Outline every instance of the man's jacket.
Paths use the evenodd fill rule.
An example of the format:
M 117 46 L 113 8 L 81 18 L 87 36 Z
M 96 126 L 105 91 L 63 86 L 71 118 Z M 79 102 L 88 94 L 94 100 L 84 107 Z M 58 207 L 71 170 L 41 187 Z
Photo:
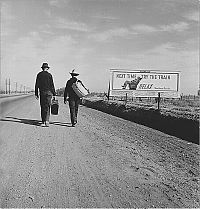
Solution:
M 39 88 L 40 94 L 42 93 L 49 92 L 53 94 L 54 96 L 56 95 L 53 79 L 52 75 L 48 72 L 46 71 L 42 71 L 37 74 L 37 76 L 35 86 L 35 96 L 38 96 L 38 90 Z

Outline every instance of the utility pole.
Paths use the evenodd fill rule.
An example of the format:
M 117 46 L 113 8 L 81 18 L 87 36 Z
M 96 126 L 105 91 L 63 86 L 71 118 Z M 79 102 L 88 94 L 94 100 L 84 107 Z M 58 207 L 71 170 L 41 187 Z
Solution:
M 16 81 L 16 91 L 15 91 L 17 94 L 17 89 L 18 85 Z
M 8 83 L 9 87 L 9 95 L 11 92 L 11 88 L 10 77 L 9 79 L 9 85 Z
M 20 85 L 20 94 L 22 91 L 22 85 Z
M 7 77 L 6 79 L 6 95 L 7 93 Z

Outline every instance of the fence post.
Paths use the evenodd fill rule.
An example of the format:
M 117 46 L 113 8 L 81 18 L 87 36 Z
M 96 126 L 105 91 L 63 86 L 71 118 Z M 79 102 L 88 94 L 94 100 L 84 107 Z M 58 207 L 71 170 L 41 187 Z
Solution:
M 108 102 L 110 99 L 110 83 L 109 81 L 108 92 Z
M 158 111 L 160 111 L 160 92 L 158 92 Z
M 127 92 L 126 94 L 125 101 L 125 106 L 127 103 Z

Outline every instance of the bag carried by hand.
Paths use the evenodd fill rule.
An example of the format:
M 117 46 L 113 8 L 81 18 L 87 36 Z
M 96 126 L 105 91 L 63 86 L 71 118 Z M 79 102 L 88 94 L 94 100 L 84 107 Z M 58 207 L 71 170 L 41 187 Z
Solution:
M 58 111 L 59 107 L 58 100 L 53 99 L 51 105 L 51 114 L 54 115 L 58 115 Z

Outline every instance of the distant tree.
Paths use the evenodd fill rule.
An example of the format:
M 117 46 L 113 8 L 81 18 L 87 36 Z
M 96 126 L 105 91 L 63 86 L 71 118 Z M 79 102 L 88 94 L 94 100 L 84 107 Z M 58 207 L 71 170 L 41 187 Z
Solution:
M 56 95 L 59 96 L 64 96 L 64 89 L 66 88 L 62 87 L 64 88 L 60 88 L 56 90 Z

